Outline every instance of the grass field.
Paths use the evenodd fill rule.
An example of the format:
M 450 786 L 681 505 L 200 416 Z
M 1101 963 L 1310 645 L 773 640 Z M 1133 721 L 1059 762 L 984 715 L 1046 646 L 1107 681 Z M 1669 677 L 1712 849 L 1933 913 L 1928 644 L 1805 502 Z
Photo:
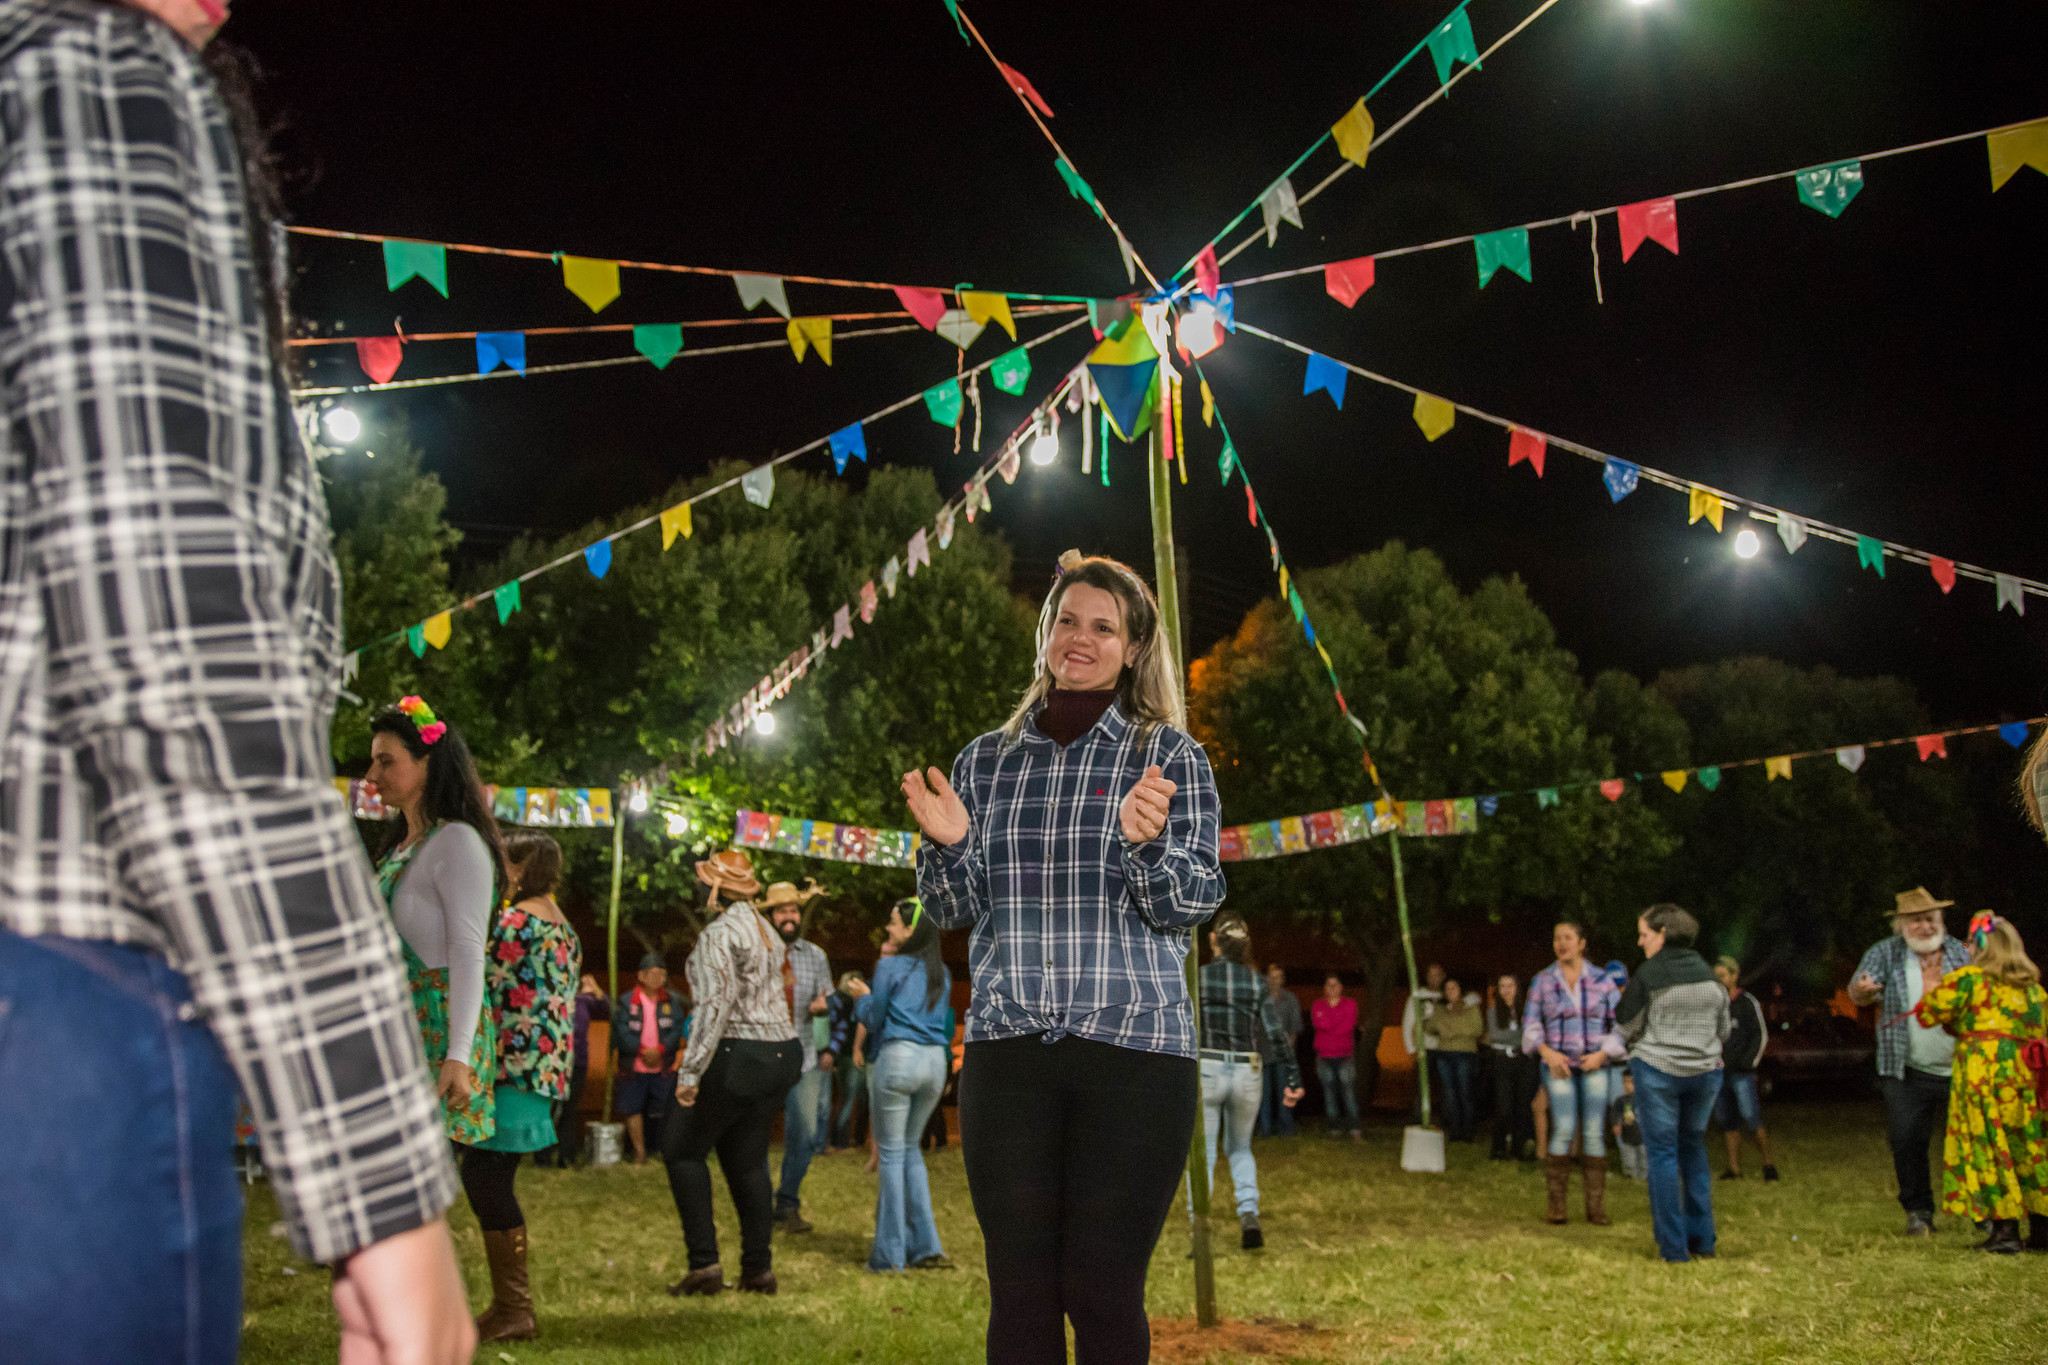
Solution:
M 1585 1226 L 1574 1181 L 1574 1223 L 1560 1230 L 1541 1223 L 1541 1177 L 1531 1168 L 1485 1161 L 1483 1149 L 1453 1147 L 1447 1176 L 1409 1176 L 1398 1169 L 1399 1130 L 1371 1129 L 1362 1145 L 1311 1136 L 1257 1143 L 1268 1245 L 1261 1253 L 1239 1252 L 1233 1219 L 1219 1222 L 1218 1300 L 1226 1319 L 1292 1324 L 1290 1356 L 1301 1361 L 1812 1363 L 1924 1365 L 2048 1359 L 2048 1255 L 1995 1258 L 1968 1251 L 1976 1231 L 1945 1218 L 1933 1240 L 1904 1239 L 1877 1104 L 1782 1105 L 1769 1112 L 1784 1181 L 1768 1187 L 1751 1178 L 1715 1184 L 1719 1259 L 1669 1267 L 1654 1259 L 1644 1187 L 1616 1177 L 1610 1183 L 1611 1228 Z M 864 1271 L 875 1184 L 851 1153 L 818 1160 L 805 1187 L 813 1234 L 776 1239 L 780 1296 L 674 1300 L 663 1292 L 685 1265 L 677 1219 L 659 1166 L 589 1171 L 522 1170 L 519 1190 L 533 1234 L 532 1275 L 544 1336 L 480 1350 L 479 1361 L 740 1365 L 956 1365 L 981 1359 L 987 1297 L 979 1242 L 956 1146 L 930 1159 L 940 1232 L 960 1270 L 880 1277 Z M 271 1230 L 275 1204 L 259 1185 L 248 1203 L 246 1362 L 332 1361 L 335 1344 L 324 1273 L 298 1262 Z M 1193 1290 L 1185 1220 L 1172 1218 L 1154 1258 L 1149 1303 L 1155 1319 L 1190 1316 Z M 465 1207 L 452 1215 L 476 1310 L 489 1299 L 481 1242 Z M 721 1187 L 719 1221 L 728 1274 L 736 1274 L 737 1228 Z M 1273 1359 L 1228 1348 L 1172 1352 L 1175 1360 Z

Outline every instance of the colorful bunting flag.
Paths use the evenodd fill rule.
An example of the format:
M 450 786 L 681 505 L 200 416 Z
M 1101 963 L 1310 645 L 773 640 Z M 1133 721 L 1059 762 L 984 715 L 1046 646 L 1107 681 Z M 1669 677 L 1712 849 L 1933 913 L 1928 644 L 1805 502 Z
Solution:
M 1200 383 L 1200 391 L 1202 402 L 1202 422 L 1205 427 L 1212 427 L 1215 411 L 1215 406 L 1213 394 L 1205 378 L 1201 378 Z
M 1017 334 L 1008 296 L 1002 293 L 974 291 L 964 291 L 958 294 L 959 302 L 970 318 L 982 325 L 994 321 L 1014 340 Z
M 861 621 L 865 624 L 872 623 L 879 601 L 876 585 L 872 579 L 863 584 L 859 591 L 859 613 Z
M 1269 248 L 1276 243 L 1278 223 L 1285 221 L 1299 228 L 1304 227 L 1296 194 L 1289 178 L 1284 177 L 1261 196 L 1260 201 Z
M 1947 758 L 1945 736 L 1938 734 L 1917 736 L 1915 742 L 1920 760 L 1925 763 L 1930 757 Z
M 904 307 L 918 323 L 928 330 L 934 330 L 939 320 L 947 310 L 944 295 L 941 290 L 926 288 L 897 286 L 893 291 Z
M 1108 336 L 1090 354 L 1086 366 L 1090 379 L 1117 434 L 1126 441 L 1134 440 L 1151 422 L 1151 398 L 1160 365 L 1158 352 L 1144 327 L 1126 327 L 1122 336 Z
M 1222 450 L 1219 456 L 1218 465 L 1221 482 L 1225 487 L 1229 483 L 1232 473 L 1238 462 L 1238 458 L 1229 436 L 1226 433 Z
M 934 422 L 942 426 L 951 427 L 958 424 L 963 410 L 963 397 L 959 380 L 956 376 L 926 390 L 923 396 L 929 415 Z
M 445 648 L 452 634 L 452 611 L 443 611 L 428 618 L 422 624 L 423 639 L 437 650 Z
M 836 610 L 832 619 L 832 632 L 828 647 L 836 649 L 842 642 L 852 639 L 851 614 L 849 605 L 842 604 Z
M 1255 496 L 1248 479 L 1243 482 L 1247 501 L 1247 513 L 1248 521 L 1256 527 L 1258 520 L 1258 511 Z
M 521 609 L 521 585 L 517 579 L 502 585 L 494 590 L 493 597 L 501 626 L 507 622 L 511 614 Z
M 1710 792 L 1716 790 L 1721 778 L 1721 772 L 1719 766 L 1709 766 L 1696 769 L 1696 775 L 1698 780 L 1703 788 Z
M 1215 299 L 1220 283 L 1220 271 L 1213 243 L 1203 247 L 1194 262 L 1194 267 L 1197 291 L 1202 295 Z
M 423 624 L 416 624 L 408 628 L 406 635 L 406 641 L 413 654 L 417 657 L 423 657 L 426 647 L 424 628 Z
M 390 381 L 400 367 L 403 350 L 402 340 L 397 336 L 360 338 L 355 343 L 358 361 L 365 374 L 375 383 L 382 384 Z
M 943 506 L 936 515 L 935 520 L 938 548 L 942 550 L 949 548 L 955 527 L 953 509 Z
M 492 373 L 500 364 L 523 375 L 526 369 L 525 333 L 520 332 L 477 333 L 475 340 L 478 373 L 482 375 Z
M 1481 65 L 1469 17 L 1462 5 L 1441 25 L 1429 35 L 1426 41 L 1441 84 L 1448 82 L 1454 61 L 1463 61 L 1475 69 Z
M 1805 519 L 1788 513 L 1780 512 L 1778 516 L 1778 535 L 1788 554 L 1795 553 L 1807 539 L 1808 529 Z
M 1537 789 L 1536 793 L 1539 809 L 1558 806 L 1559 802 L 1559 789 L 1554 787 Z
M 657 369 L 664 369 L 683 348 L 683 332 L 680 324 L 643 324 L 633 328 L 633 341 L 635 350 L 656 365 Z
M 787 320 L 792 316 L 786 297 L 784 281 L 781 277 L 759 274 L 735 273 L 733 277 L 742 307 L 750 312 L 764 300 L 780 315 Z
M 1496 271 L 1504 267 L 1528 281 L 1533 279 L 1527 228 L 1518 227 L 1477 235 L 1473 238 L 1480 287 L 1484 288 Z
M 1115 234 L 1122 262 L 1126 271 L 1128 283 L 1135 284 L 1136 268 L 1136 258 L 1134 248 L 1119 230 Z
M 891 599 L 896 595 L 900 575 L 902 570 L 898 557 L 892 555 L 883 567 L 882 576 L 883 588 Z
M 437 243 L 387 240 L 382 244 L 386 270 L 388 291 L 395 291 L 409 279 L 416 275 L 434 288 L 446 299 L 448 295 L 445 246 Z
M 1064 155 L 1056 157 L 1056 168 L 1073 197 L 1080 199 L 1100 217 L 1101 210 L 1093 190 L 1074 168 Z M 1120 244 L 1123 239 L 1119 236 Z
M 1310 353 L 1307 359 L 1304 381 L 1303 395 L 1307 396 L 1320 389 L 1328 393 L 1338 408 L 1342 408 L 1348 377 L 1346 368 L 1330 358 L 1317 353 Z
M 1028 382 L 1032 367 L 1029 352 L 1025 347 L 1018 347 L 998 357 L 990 367 L 991 377 L 996 387 L 1002 391 L 1014 395 L 1021 395 Z
M 969 348 L 985 328 L 985 324 L 975 320 L 963 307 L 946 310 L 934 328 L 937 334 L 952 342 L 963 351 Z
M 1953 560 L 1938 556 L 1929 555 L 1930 573 L 1945 595 L 1952 591 L 1956 578 L 1955 565 Z
M 2041 120 L 2015 128 L 1987 134 L 1986 140 L 1993 191 L 1998 191 L 2022 166 L 2029 166 L 2048 176 L 2048 120 Z
M 2028 736 L 2028 725 L 2024 722 L 2003 723 L 1999 728 L 1998 733 L 2003 740 L 2016 749 L 2023 746 Z
M 837 474 L 843 475 L 849 458 L 856 457 L 865 463 L 868 457 L 863 423 L 857 422 L 830 434 L 828 441 Z
M 1722 532 L 1724 505 L 1719 497 L 1708 489 L 1695 484 L 1689 488 L 1689 515 L 1688 524 L 1694 524 L 1704 516 L 1717 533 Z
M 583 552 L 587 567 L 594 576 L 601 579 L 606 576 L 612 561 L 612 545 L 610 539 L 605 539 L 586 547 Z
M 1839 765 L 1851 773 L 1857 772 L 1865 761 L 1866 751 L 1864 745 L 1852 745 L 1838 748 L 1836 754 Z
M 1339 152 L 1345 159 L 1361 167 L 1365 165 L 1374 137 L 1374 122 L 1366 106 L 1365 100 L 1361 97 L 1348 112 L 1332 126 L 1330 131 Z
M 1858 534 L 1857 541 L 1859 567 L 1866 567 L 1874 570 L 1881 579 L 1885 576 L 1885 552 L 1883 544 L 1878 539 Z
M 1660 778 L 1668 788 L 1675 793 L 1682 792 L 1687 782 L 1689 774 L 1686 769 L 1663 771 Z
M 1029 80 L 1020 71 L 998 60 L 997 64 L 1005 80 L 1015 92 L 1025 99 L 1047 119 L 1054 118 L 1054 113 Z
M 921 527 L 913 535 L 908 543 L 907 556 L 908 576 L 914 579 L 920 562 L 929 568 L 931 561 L 926 529 Z
M 614 261 L 564 255 L 561 259 L 565 286 L 596 314 L 621 295 L 619 265 Z
M 1520 428 L 1515 428 L 1511 431 L 1508 463 L 1511 468 L 1519 462 L 1527 461 L 1539 478 L 1543 476 L 1547 445 L 1545 438 L 1539 434 Z
M 789 343 L 799 363 L 804 359 L 808 348 L 815 347 L 822 360 L 828 367 L 831 363 L 831 332 L 832 322 L 830 317 L 799 317 L 789 320 L 786 330 Z
M 1602 477 L 1612 501 L 1617 503 L 1634 491 L 1638 484 L 1640 473 L 1639 465 L 1609 456 L 1604 462 Z
M 1358 298 L 1375 284 L 1375 257 L 1367 256 L 1328 264 L 1324 268 L 1326 293 L 1348 308 L 1354 306 Z
M 664 551 L 670 547 L 678 536 L 688 539 L 693 533 L 691 503 L 685 502 L 663 510 L 660 514 L 660 525 Z
M 741 488 L 747 502 L 766 509 L 771 504 L 774 487 L 774 473 L 772 464 L 764 464 L 741 476 Z
M 1495 795 L 1488 795 L 1477 798 L 1477 803 L 1480 814 L 1491 817 L 1497 814 L 1499 802 L 1499 797 Z
M 1792 776 L 1790 756 L 1767 757 L 1764 764 L 1767 782 L 1781 778 L 1790 781 Z
M 1679 253 L 1675 198 L 1668 197 L 1624 206 L 1617 209 L 1617 219 L 1622 247 L 1622 259 L 1626 263 L 1646 238 L 1657 242 L 1674 255 Z
M 1620 778 L 1614 778 L 1601 781 L 1598 785 L 1600 793 L 1611 802 L 1617 800 L 1624 794 L 1625 786 L 1625 780 Z
M 1848 161 L 1801 171 L 1794 176 L 1800 201 L 1832 218 L 1838 217 L 1863 188 L 1863 172 L 1859 161 Z
M 1448 401 L 1433 395 L 1418 393 L 1415 398 L 1412 411 L 1413 419 L 1428 441 L 1433 442 L 1453 427 L 1456 416 L 1456 407 Z
M 2017 614 L 2024 616 L 2025 606 L 2022 585 L 2016 576 L 2000 573 L 1994 574 L 1996 593 L 1996 603 L 1995 610 L 2001 610 L 2010 604 Z

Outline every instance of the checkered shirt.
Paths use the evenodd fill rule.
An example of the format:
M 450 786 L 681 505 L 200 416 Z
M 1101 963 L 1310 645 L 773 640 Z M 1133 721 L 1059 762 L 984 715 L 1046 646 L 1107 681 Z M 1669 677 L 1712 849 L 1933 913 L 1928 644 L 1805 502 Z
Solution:
M 1614 1019 L 1621 993 L 1606 972 L 1591 963 L 1584 963 L 1576 989 L 1566 985 L 1560 966 L 1555 963 L 1539 972 L 1532 981 L 1524 1016 L 1523 1049 L 1528 1055 L 1538 1055 L 1541 1047 L 1547 1046 L 1574 1060 L 1593 1051 L 1602 1051 L 1617 1061 L 1627 1055 Z
M 1183 968 L 1192 932 L 1215 912 L 1227 889 L 1218 859 L 1219 801 L 1207 756 L 1185 732 L 1161 725 L 1142 739 L 1117 703 L 1084 735 L 1063 750 L 1029 723 L 1015 744 L 996 731 L 975 739 L 957 758 L 951 779 L 970 816 L 969 835 L 953 845 L 921 844 L 917 865 L 919 893 L 942 928 L 972 927 L 969 957 L 974 991 L 966 1030 L 969 1042 L 1043 1033 L 1050 1042 L 1069 1034 L 1143 1051 L 1194 1057 L 1196 1031 Z M 1166 829 L 1155 839 L 1133 846 L 1123 835 L 1118 811 L 1126 794 L 1152 764 L 1177 785 Z
M 787 952 L 793 975 L 798 1034 L 803 1050 L 803 1071 L 817 1069 L 818 1057 L 810 1005 L 822 993 L 829 995 L 833 988 L 829 959 L 823 949 L 807 940 L 800 938 L 789 944 Z
M 1901 1017 L 1911 1008 L 1910 985 L 1906 974 L 1909 968 L 1918 970 L 1918 961 L 1903 937 L 1895 933 L 1869 948 L 1850 979 L 1867 974 L 1881 983 L 1882 991 L 1876 1041 L 1876 1067 L 1878 1076 L 1903 1080 L 1909 1053 L 1911 1022 Z M 1944 975 L 1969 963 L 1969 947 L 1963 942 L 1944 933 L 1942 949 L 1942 971 Z
M 1302 1083 L 1290 1036 L 1284 1031 L 1278 1003 L 1259 975 L 1243 964 L 1220 958 L 1203 965 L 1199 972 L 1202 1003 L 1202 1050 L 1258 1054 L 1266 1065 L 1278 1068 L 1287 1089 L 1301 1089 Z
M 324 1262 L 432 1219 L 453 1202 L 456 1184 L 414 1017 L 399 946 L 354 826 L 333 789 L 328 732 L 336 692 L 339 598 L 323 499 L 274 365 L 233 132 L 211 77 L 167 26 L 134 10 L 79 0 L 0 1 L 0 402 L 6 407 L 0 483 L 0 924 L 19 933 L 146 945 L 186 974 L 253 1107 L 266 1163 L 296 1250 Z

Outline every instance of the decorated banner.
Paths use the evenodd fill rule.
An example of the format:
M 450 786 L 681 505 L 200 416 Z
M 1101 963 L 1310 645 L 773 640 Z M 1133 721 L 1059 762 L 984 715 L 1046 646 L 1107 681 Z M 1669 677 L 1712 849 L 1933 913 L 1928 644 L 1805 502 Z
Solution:
M 483 788 L 495 819 L 501 823 L 561 827 L 608 827 L 614 823 L 610 789 L 604 788 L 487 787 Z M 371 781 L 336 777 L 333 781 L 355 819 L 382 820 L 396 816 L 396 810 L 384 804 Z
M 736 816 L 734 844 L 739 847 L 867 865 L 898 868 L 913 868 L 921 836 L 915 832 L 872 829 L 847 824 L 742 810 Z
M 1406 837 L 1450 836 L 1477 832 L 1480 812 L 1476 797 L 1405 802 L 1386 799 L 1276 820 L 1224 828 L 1219 833 L 1219 859 L 1224 862 L 1252 861 L 1359 842 L 1383 834 L 1398 833 Z

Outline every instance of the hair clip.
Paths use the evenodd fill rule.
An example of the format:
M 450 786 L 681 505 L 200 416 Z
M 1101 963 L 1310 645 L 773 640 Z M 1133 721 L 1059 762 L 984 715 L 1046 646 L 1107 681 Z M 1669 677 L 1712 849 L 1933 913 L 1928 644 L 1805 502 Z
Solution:
M 395 708 L 413 722 L 423 743 L 431 746 L 447 733 L 447 725 L 438 720 L 432 709 L 417 694 L 401 698 Z
M 1999 917 L 1989 910 L 1979 912 L 1971 919 L 1967 932 L 1973 948 L 1982 948 L 1997 924 L 2001 922 Z

